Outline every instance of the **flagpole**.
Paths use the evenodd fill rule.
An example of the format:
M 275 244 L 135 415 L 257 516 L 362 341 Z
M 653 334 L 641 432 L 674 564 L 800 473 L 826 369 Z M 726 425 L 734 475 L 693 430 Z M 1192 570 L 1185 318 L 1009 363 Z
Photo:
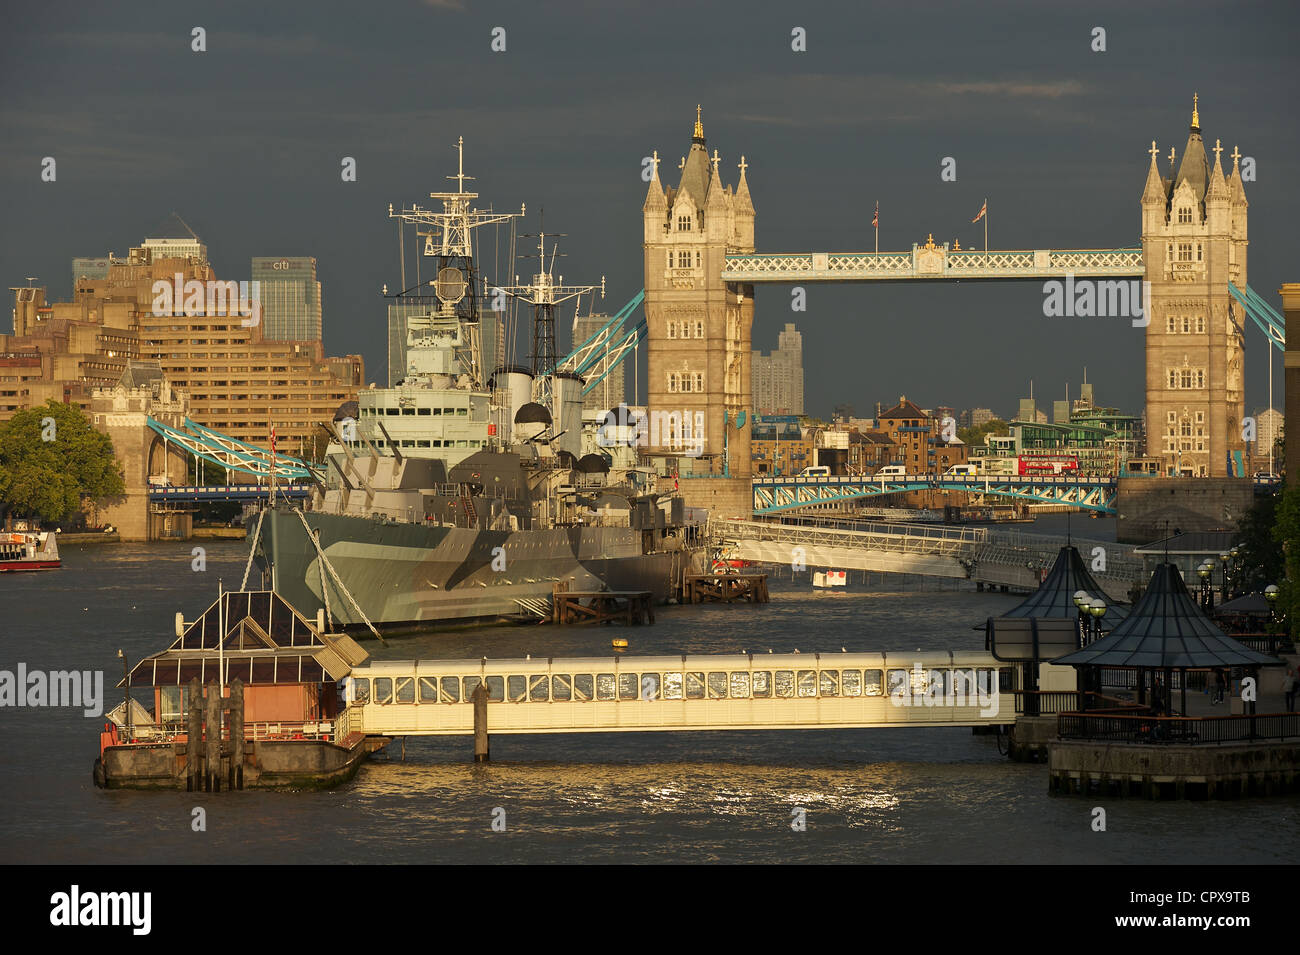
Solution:
M 987 255 L 989 250 L 988 243 L 988 225 L 987 202 L 987 197 L 984 201 L 985 215 L 984 214 L 985 227 L 985 251 Z

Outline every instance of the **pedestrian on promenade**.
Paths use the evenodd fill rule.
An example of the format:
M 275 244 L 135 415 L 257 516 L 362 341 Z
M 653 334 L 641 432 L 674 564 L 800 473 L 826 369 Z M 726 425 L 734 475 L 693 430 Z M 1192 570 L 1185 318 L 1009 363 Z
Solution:
M 1295 708 L 1298 687 L 1300 687 L 1300 681 L 1297 677 L 1296 671 L 1292 668 L 1287 670 L 1283 682 L 1282 687 L 1285 694 L 1285 704 L 1287 712 L 1292 712 Z
M 1227 680 L 1223 669 L 1217 669 L 1215 672 L 1215 694 L 1211 704 L 1223 703 L 1227 686 Z

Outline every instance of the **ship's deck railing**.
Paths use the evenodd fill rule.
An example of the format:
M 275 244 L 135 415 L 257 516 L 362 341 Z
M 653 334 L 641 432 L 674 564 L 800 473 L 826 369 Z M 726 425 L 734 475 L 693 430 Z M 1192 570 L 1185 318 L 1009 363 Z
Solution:
M 244 741 L 291 740 L 334 740 L 336 736 L 334 722 L 328 720 L 306 721 L 258 721 L 244 724 Z M 122 745 L 155 745 L 188 739 L 188 726 L 185 721 L 143 724 L 133 724 L 130 741 L 124 739 Z M 230 740 L 229 724 L 222 727 L 222 740 Z

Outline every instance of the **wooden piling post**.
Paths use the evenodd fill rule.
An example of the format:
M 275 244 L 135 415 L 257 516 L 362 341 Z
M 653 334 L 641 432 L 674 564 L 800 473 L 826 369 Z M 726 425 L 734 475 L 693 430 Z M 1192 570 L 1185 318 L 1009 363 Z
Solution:
M 187 735 L 187 761 L 186 766 L 187 780 L 186 791 L 199 791 L 202 786 L 201 780 L 202 748 L 202 711 L 203 701 L 200 680 L 196 677 L 189 682 L 189 701 Z
M 488 705 L 488 693 L 485 683 L 480 682 L 471 695 L 473 707 L 474 737 L 474 762 L 479 763 L 489 761 L 489 740 L 487 723 Z
M 232 790 L 243 790 L 244 740 L 244 686 L 242 680 L 236 678 L 231 684 L 229 721 L 231 745 L 231 752 L 228 782 L 228 788 Z
M 206 747 L 205 790 L 215 792 L 220 790 L 221 722 L 221 691 L 217 681 L 213 680 L 207 686 L 205 738 Z

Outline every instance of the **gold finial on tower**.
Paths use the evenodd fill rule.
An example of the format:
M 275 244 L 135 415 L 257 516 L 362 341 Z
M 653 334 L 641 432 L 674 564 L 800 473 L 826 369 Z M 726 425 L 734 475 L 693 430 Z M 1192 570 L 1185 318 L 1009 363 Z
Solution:
M 695 122 L 693 134 L 693 138 L 703 139 L 704 135 L 701 116 L 702 114 L 702 107 L 697 103 L 697 118 Z
M 1199 129 L 1198 97 L 1198 93 L 1194 93 L 1194 105 L 1191 124 L 1192 128 Z

